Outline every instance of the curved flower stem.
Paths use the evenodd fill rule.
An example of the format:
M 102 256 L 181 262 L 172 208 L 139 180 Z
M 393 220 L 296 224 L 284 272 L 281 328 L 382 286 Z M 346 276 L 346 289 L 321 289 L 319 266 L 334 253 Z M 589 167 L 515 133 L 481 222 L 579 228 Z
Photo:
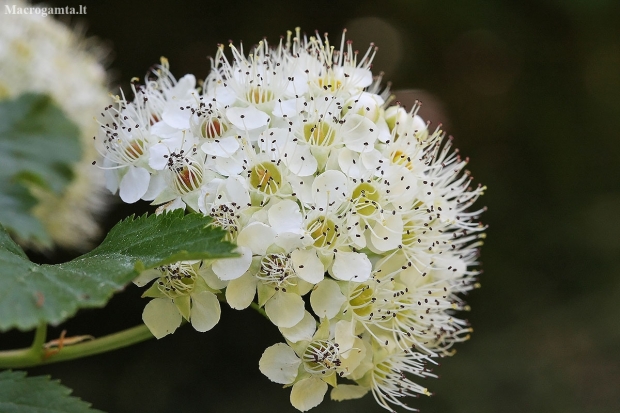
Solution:
M 4 351 L 0 351 L 0 368 L 22 368 L 65 361 L 89 356 L 125 347 L 144 341 L 153 337 L 149 330 L 144 324 L 92 340 L 62 347 L 54 354 L 50 354 L 44 347 L 47 326 L 43 324 L 37 328 L 32 346 L 28 348 L 15 350 Z
M 266 313 L 264 309 L 260 307 L 259 306 L 257 303 L 253 302 L 250 305 L 251 309 L 252 308 L 262 315 L 268 320 L 270 320 Z
M 45 348 L 47 332 L 47 324 L 42 324 L 36 329 L 34 340 L 30 347 L 21 349 L 0 351 L 0 369 L 7 368 L 24 368 L 76 359 L 98 354 L 122 348 L 153 338 L 153 336 L 146 325 L 141 325 L 88 341 L 85 341 L 70 345 L 66 344 L 63 346 L 59 345 L 57 349 L 51 350 Z M 266 318 L 269 319 L 264 309 L 259 307 L 257 303 L 252 302 L 251 307 Z

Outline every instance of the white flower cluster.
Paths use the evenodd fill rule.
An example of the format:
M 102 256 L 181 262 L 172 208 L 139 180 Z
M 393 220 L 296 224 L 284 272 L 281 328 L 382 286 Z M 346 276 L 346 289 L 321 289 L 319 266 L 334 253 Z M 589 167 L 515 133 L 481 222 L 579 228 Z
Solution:
M 108 187 L 129 204 L 143 198 L 165 210 L 187 207 L 211 217 L 238 246 L 239 258 L 200 262 L 187 262 L 149 271 L 135 281 L 140 285 L 156 280 L 145 295 L 156 298 L 146 306 L 143 319 L 157 338 L 173 332 L 185 317 L 199 332 L 215 326 L 220 315 L 217 293 L 233 308 L 262 307 L 270 320 L 279 328 L 285 340 L 266 349 L 258 366 L 270 380 L 291 387 L 291 403 L 303 412 L 319 404 L 331 384 L 333 400 L 356 398 L 371 390 L 381 407 L 406 406 L 401 398 L 429 392 L 411 379 L 433 376 L 426 366 L 434 357 L 449 354 L 453 343 L 467 339 L 470 327 L 452 312 L 467 309 L 459 294 L 474 288 L 482 226 L 475 220 L 481 211 L 467 212 L 484 188 L 470 188 L 471 178 L 464 168 L 467 162 L 459 157 L 439 128 L 431 132 L 416 111 L 388 105 L 388 90 L 381 91 L 381 76 L 373 78 L 370 68 L 375 51 L 373 46 L 361 57 L 343 37 L 339 51 L 329 44 L 327 36 L 304 37 L 291 33 L 273 49 L 263 40 L 248 55 L 231 45 L 232 59 L 226 58 L 224 45 L 219 48 L 210 74 L 199 91 L 191 74 L 177 81 L 170 75 L 166 60 L 141 87 L 134 83 L 135 100 L 118 99 L 118 107 L 107 107 L 101 117 L 100 149 L 105 159 Z
M 105 206 L 101 172 L 91 166 L 91 161 L 97 154 L 92 144 L 92 136 L 98 131 L 92 115 L 110 101 L 107 88 L 107 75 L 101 63 L 102 50 L 50 16 L 46 17 L 31 14 L 17 15 L 6 14 L 4 10 L 0 14 L 0 100 L 12 99 L 29 92 L 49 95 L 54 101 L 79 128 L 81 133 L 83 158 L 74 168 L 74 179 L 61 196 L 36 188 L 35 196 L 40 200 L 33 212 L 42 222 L 55 244 L 71 248 L 84 248 L 86 240 L 91 239 L 98 234 L 99 228 L 93 217 Z M 21 0 L 11 1 L 11 6 L 21 8 L 28 7 L 28 3 Z M 29 242 L 31 247 L 40 247 Z

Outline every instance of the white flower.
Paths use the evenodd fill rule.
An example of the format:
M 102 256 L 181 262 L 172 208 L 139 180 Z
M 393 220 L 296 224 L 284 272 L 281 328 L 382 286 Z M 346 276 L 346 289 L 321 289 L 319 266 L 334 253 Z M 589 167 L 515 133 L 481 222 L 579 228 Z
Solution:
M 122 200 L 128 203 L 135 203 L 147 193 L 151 177 L 149 163 L 149 154 L 151 146 L 155 139 L 150 132 L 149 120 L 141 117 L 136 111 L 129 109 L 122 110 L 123 103 L 119 103 L 119 109 L 108 106 L 102 116 L 99 133 L 100 143 L 100 154 L 104 158 L 103 167 L 106 177 L 106 187 L 112 192 L 119 190 L 119 194 Z
M 247 226 L 244 231 L 252 227 L 256 228 L 254 236 L 248 237 L 248 242 L 240 235 L 237 244 L 242 245 L 253 240 L 257 245 L 253 250 L 256 254 L 253 264 L 245 274 L 229 283 L 226 293 L 227 300 L 233 308 L 240 309 L 248 307 L 252 301 L 256 290 L 258 291 L 259 306 L 264 306 L 267 315 L 275 325 L 285 328 L 292 327 L 301 321 L 304 315 L 304 302 L 301 297 L 311 289 L 312 285 L 322 280 L 325 269 L 318 257 L 306 254 L 306 250 L 294 249 L 303 246 L 306 238 L 301 227 L 302 220 L 298 205 L 290 200 L 282 200 L 269 207 L 267 217 L 269 225 L 255 222 Z M 228 265 L 231 260 L 222 260 L 222 266 Z
M 183 318 L 189 321 L 197 331 L 204 332 L 213 328 L 219 320 L 221 311 L 218 298 L 214 294 L 218 290 L 211 289 L 197 271 L 199 263 L 185 262 L 180 262 L 144 272 L 133 282 L 139 286 L 143 286 L 154 279 L 157 279 L 142 296 L 154 298 L 146 306 L 143 312 L 143 320 L 153 335 L 158 339 L 174 332 L 181 324 Z
M 459 294 L 475 288 L 477 258 L 484 227 L 476 221 L 482 210 L 469 211 L 485 187 L 471 188 L 471 177 L 463 170 L 468 160 L 460 158 L 438 126 L 433 132 L 417 113 L 417 104 L 409 112 L 400 107 L 388 107 L 389 91 L 381 88 L 381 76 L 373 78 L 370 67 L 376 49 L 373 44 L 361 58 L 343 38 L 339 49 L 331 46 L 327 38 L 301 36 L 297 29 L 272 49 L 264 40 L 246 56 L 241 48 L 231 47 L 233 58 L 229 60 L 220 46 L 200 95 L 194 88 L 193 78 L 187 76 L 177 83 L 163 68 L 139 93 L 149 101 L 122 102 L 119 110 L 143 118 L 138 152 L 117 151 L 107 157 L 118 171 L 114 178 L 137 184 L 127 199 L 148 199 L 165 209 L 187 206 L 213 218 L 214 224 L 226 230 L 226 240 L 236 243 L 240 257 L 204 262 L 199 273 L 212 288 L 226 288 L 225 298 L 232 308 L 260 307 L 279 329 L 286 341 L 267 348 L 258 366 L 272 381 L 292 387 L 291 404 L 303 412 L 321 403 L 330 384 L 334 389 L 331 397 L 338 400 L 360 397 L 372 391 L 381 406 L 406 406 L 400 398 L 427 392 L 406 375 L 433 376 L 423 367 L 434 357 L 452 354 L 452 345 L 468 338 L 471 328 L 454 312 L 468 309 Z M 157 304 L 159 324 L 175 327 L 180 319 L 176 297 Z M 113 125 L 105 127 L 120 148 L 134 148 L 127 131 L 117 132 Z M 354 384 L 338 384 L 339 377 L 349 378 Z
M 272 381 L 282 384 L 293 384 L 290 399 L 293 406 L 301 411 L 306 411 L 321 403 L 328 388 L 328 384 L 336 387 L 336 376 L 345 377 L 354 370 L 365 355 L 360 348 L 352 347 L 357 343 L 346 322 L 341 322 L 335 327 L 336 335 L 330 334 L 330 327 L 328 322 L 323 322 L 315 332 L 315 325 L 310 329 L 305 329 L 306 336 L 299 337 L 298 341 L 290 345 L 279 343 L 266 349 L 259 362 L 259 370 Z

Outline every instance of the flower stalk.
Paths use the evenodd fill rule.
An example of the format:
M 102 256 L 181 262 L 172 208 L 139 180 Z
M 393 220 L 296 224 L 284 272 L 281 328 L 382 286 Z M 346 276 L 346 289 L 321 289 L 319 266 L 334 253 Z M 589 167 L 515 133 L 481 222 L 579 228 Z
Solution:
M 50 350 L 45 348 L 45 343 L 47 332 L 47 326 L 44 323 L 37 328 L 32 345 L 28 348 L 4 351 L 0 351 L 0 368 L 23 368 L 71 360 L 98 354 L 126 347 L 153 338 L 153 336 L 149 330 L 145 325 L 141 325 L 88 341 L 84 341 L 73 345 L 60 346 L 57 352 L 50 354 Z
M 63 339 L 58 340 L 58 348 L 54 350 L 46 349 L 47 324 L 41 324 L 35 331 L 34 339 L 30 347 L 21 349 L 0 351 L 0 369 L 11 368 L 24 368 L 72 360 L 108 352 L 133 345 L 154 338 L 152 334 L 146 325 L 140 325 L 95 339 L 84 341 L 69 345 L 63 343 Z M 251 307 L 268 319 L 266 312 L 255 303 Z

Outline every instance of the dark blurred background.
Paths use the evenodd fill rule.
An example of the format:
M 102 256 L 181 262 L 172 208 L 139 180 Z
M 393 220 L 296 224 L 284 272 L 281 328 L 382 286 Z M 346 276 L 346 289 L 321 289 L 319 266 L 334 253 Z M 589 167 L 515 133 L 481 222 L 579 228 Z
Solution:
M 620 66 L 620 2 L 613 0 L 432 1 L 419 0 L 275 2 L 215 1 L 172 2 L 136 0 L 53 0 L 46 3 L 56 6 L 87 6 L 88 15 L 70 21 L 86 25 L 86 33 L 109 47 L 113 87 L 127 87 L 131 77 L 141 76 L 164 55 L 177 78 L 191 72 L 204 79 L 217 43 L 245 41 L 246 48 L 265 37 L 275 44 L 286 30 L 299 26 L 307 33 L 328 32 L 336 44 L 344 27 L 360 52 L 372 41 L 380 47 L 373 69 L 384 73 L 403 102 L 419 98 L 424 104 L 421 115 L 435 124 L 442 122 L 463 154 L 470 157 L 474 180 L 489 186 L 480 204 L 489 207 L 482 220 L 489 225 L 487 243 L 482 250 L 482 287 L 467 298 L 473 310 L 467 316 L 476 330 L 471 340 L 459 346 L 457 355 L 442 360 L 436 371 L 442 378 L 424 383 L 436 394 L 409 403 L 427 413 L 563 412 L 620 413 Z M 257 363 L 264 348 L 280 340 L 277 330 L 252 310 L 241 312 L 224 309 L 219 326 L 204 335 L 183 327 L 173 336 L 87 359 L 32 369 L 30 374 L 51 374 L 98 408 L 112 413 L 147 412 L 291 412 L 289 393 L 260 374 Z M 140 323 L 145 300 L 139 299 L 140 291 L 132 286 L 116 296 L 105 310 L 84 311 L 64 326 L 70 335 L 104 334 Z M 315 412 L 383 412 L 368 395 L 363 400 L 338 403 L 326 400 Z M 119 204 L 106 216 L 108 227 L 129 213 L 146 209 L 145 204 L 128 208 Z M 10 337 L 26 346 L 31 336 L 13 333 Z

